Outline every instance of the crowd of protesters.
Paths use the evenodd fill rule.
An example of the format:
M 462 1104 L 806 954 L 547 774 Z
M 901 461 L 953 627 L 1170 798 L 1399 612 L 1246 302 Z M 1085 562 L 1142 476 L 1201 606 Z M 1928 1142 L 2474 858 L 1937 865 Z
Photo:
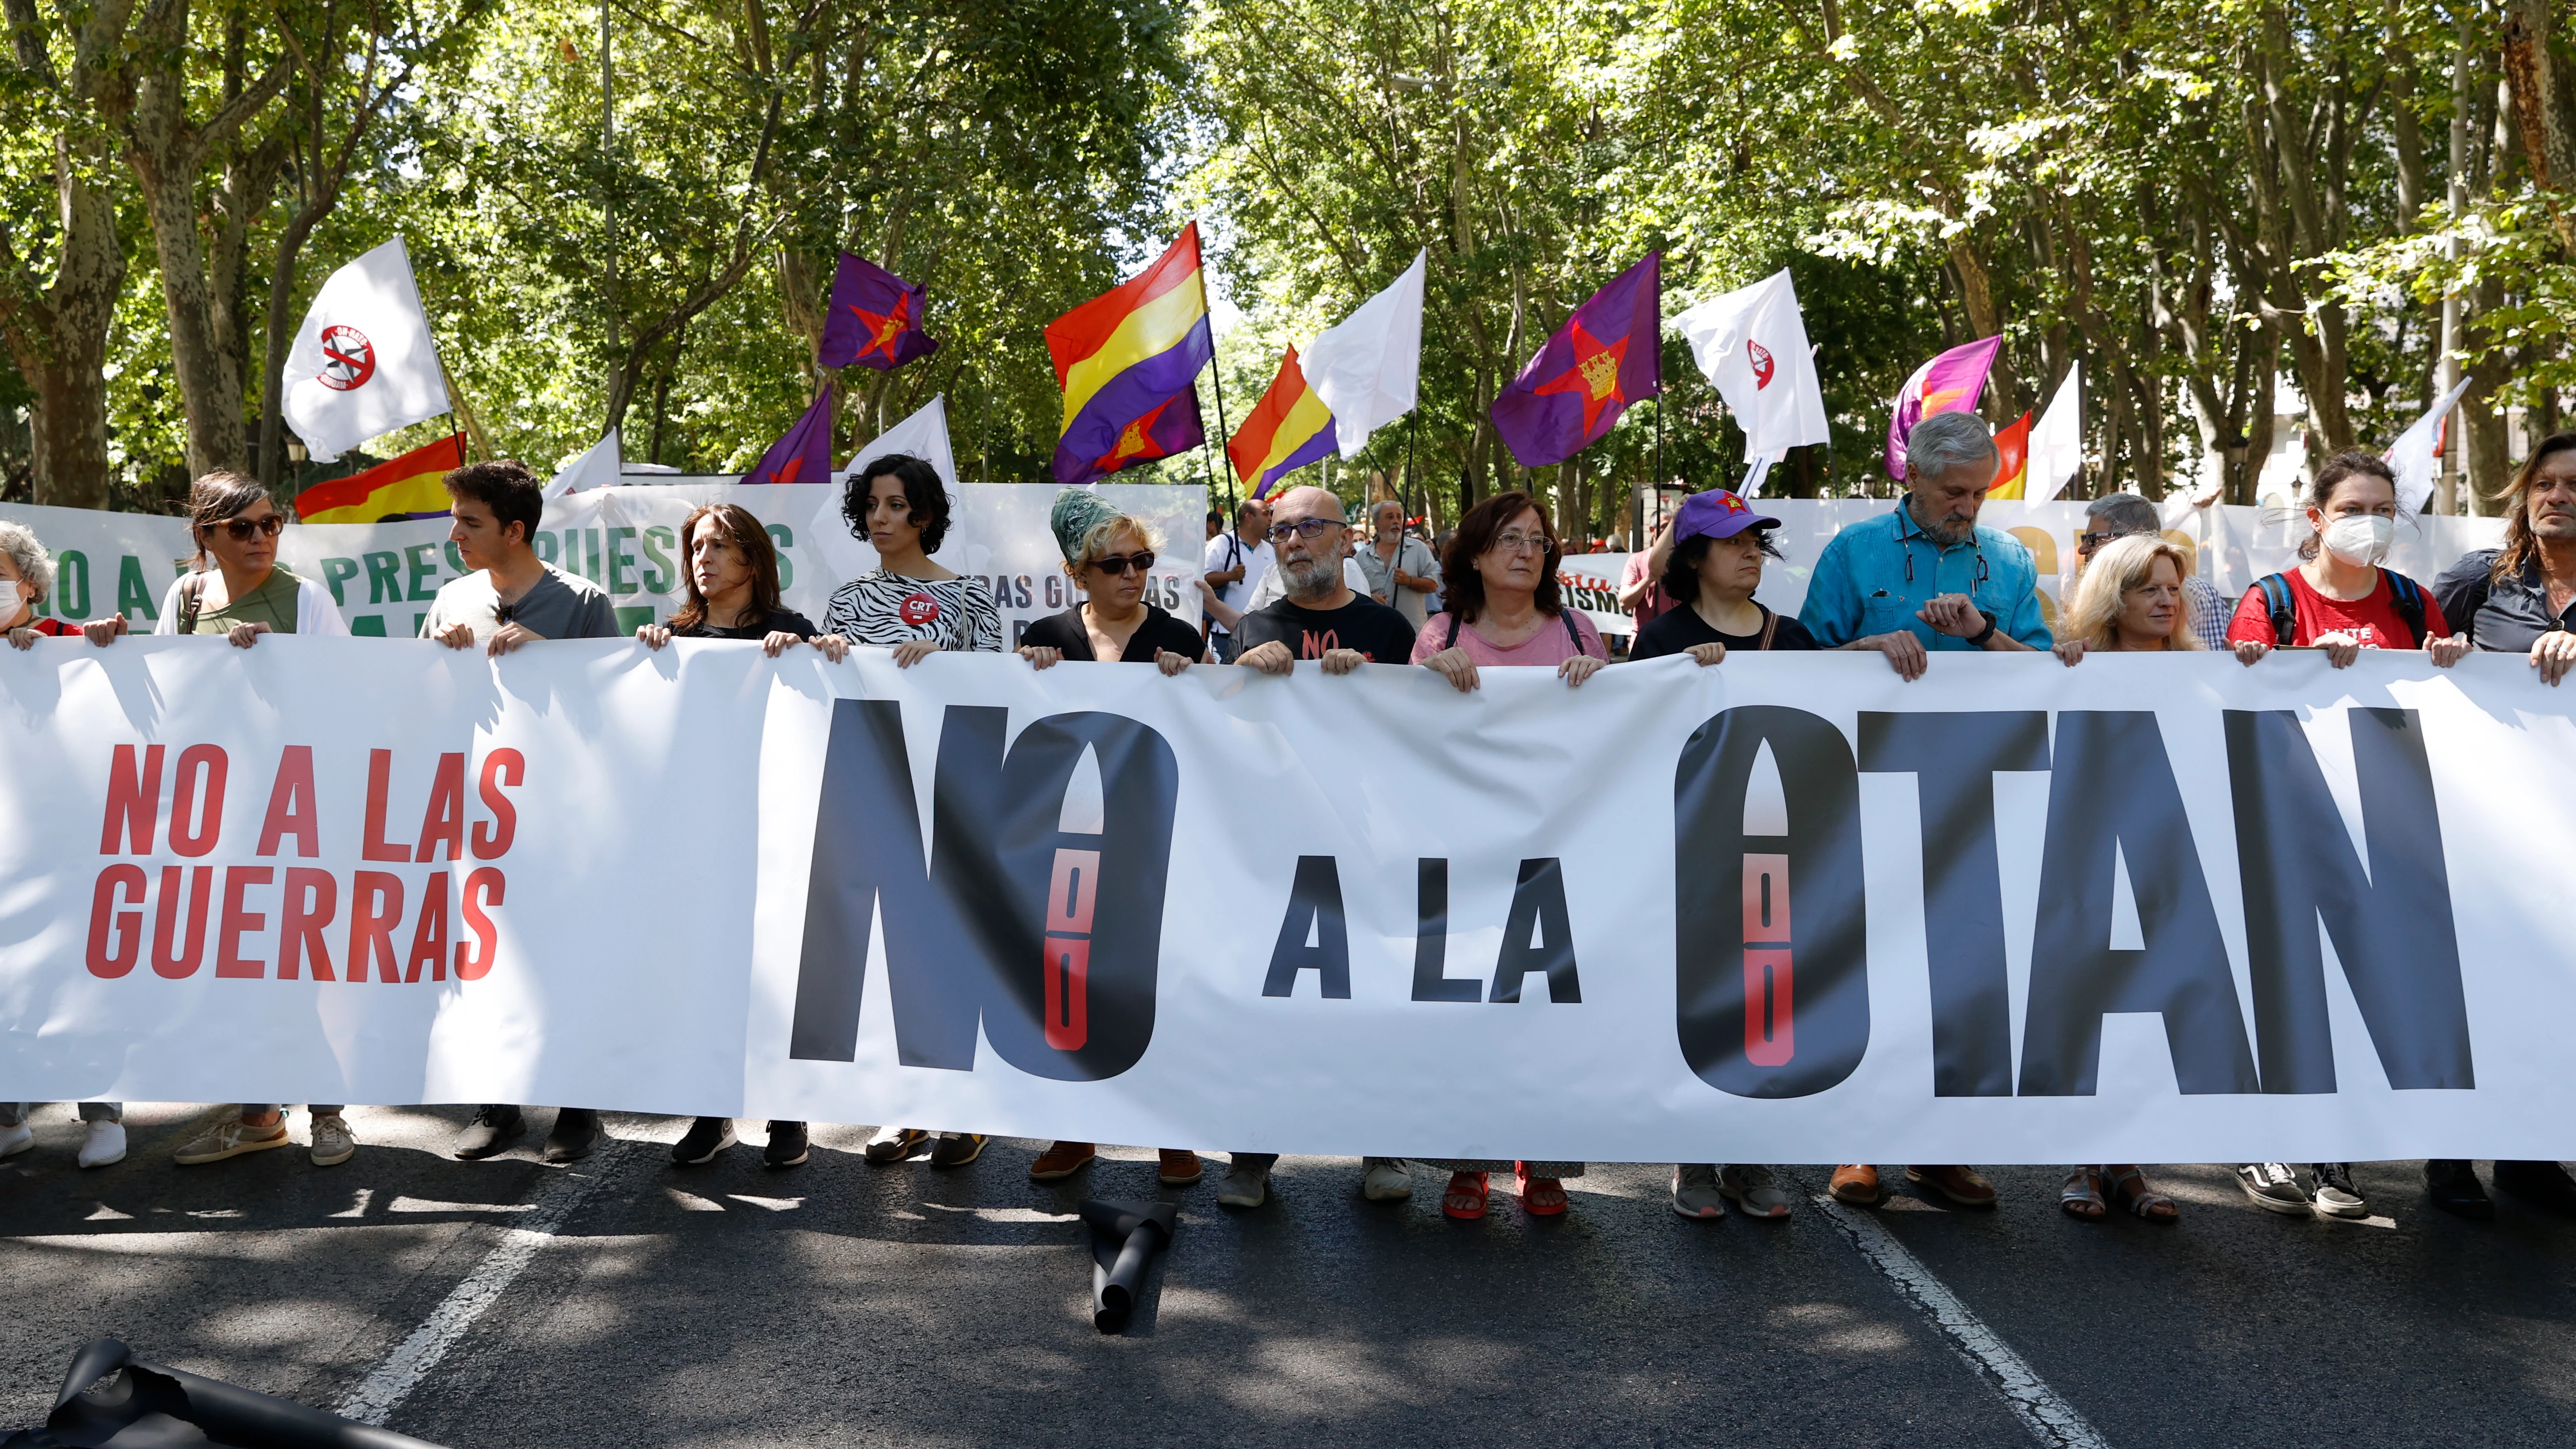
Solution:
M 2299 565 L 2259 581 L 2230 609 L 2140 497 L 2116 493 L 2088 505 L 2077 578 L 2055 629 L 2044 620 L 2033 557 L 2015 538 L 1977 522 L 1998 459 L 1991 434 L 1973 414 L 1938 413 L 1910 431 L 1905 494 L 1887 514 L 1839 530 L 1822 550 L 1794 619 L 1757 599 L 1779 522 L 1724 488 L 1689 496 L 1649 548 L 1633 554 L 1618 597 L 1639 619 L 1628 664 L 1684 655 L 1708 669 L 1743 651 L 1874 651 L 1904 680 L 1921 679 L 1945 652 L 2052 653 L 2069 668 L 2096 652 L 2225 650 L 2250 667 L 2274 649 L 2316 649 L 2340 669 L 2369 649 L 2418 650 L 2445 668 L 2474 650 L 2519 653 L 2553 686 L 2576 664 L 2576 432 L 2542 440 L 2509 485 L 2503 546 L 2466 555 L 2428 586 L 2383 567 L 2399 517 L 2395 477 L 2380 458 L 2350 451 L 2325 460 L 2305 492 Z M 1164 676 L 1225 664 L 1285 676 L 1307 661 L 1336 677 L 1369 665 L 1421 665 L 1467 693 L 1492 669 L 1544 668 L 1575 690 L 1613 659 L 1599 628 L 1559 594 L 1560 541 L 1539 499 L 1515 490 L 1476 503 L 1434 550 L 1389 501 L 1371 507 L 1364 535 L 1332 491 L 1301 486 L 1209 516 L 1199 570 L 1206 632 L 1148 601 L 1148 578 L 1166 539 L 1087 489 L 1060 493 L 1049 522 L 1080 603 L 1028 627 L 1016 652 L 1038 671 L 1070 659 L 1148 665 Z M 698 507 L 679 530 L 684 604 L 635 636 L 655 650 L 677 637 L 756 641 L 771 655 L 810 646 L 837 663 L 854 644 L 887 647 L 900 668 L 943 650 L 1001 652 L 1004 628 L 989 586 L 933 561 L 951 521 L 949 498 L 929 464 L 895 454 L 852 471 L 842 511 L 880 566 L 834 590 L 822 625 L 783 606 L 775 546 L 757 518 L 733 503 Z M 450 473 L 451 538 L 471 572 L 443 586 L 422 625 L 423 638 L 497 656 L 539 640 L 619 636 L 607 594 L 533 552 L 543 490 L 524 466 L 505 460 Z M 326 592 L 275 563 L 286 514 L 256 482 L 220 472 L 198 479 L 189 501 L 197 564 L 163 598 L 155 633 L 216 635 L 247 651 L 266 633 L 348 633 Z M 123 615 L 74 627 L 40 613 L 54 576 L 48 551 L 25 526 L 0 521 L 0 613 L 12 647 L 77 632 L 104 649 L 128 630 Z M 1454 1219 L 1486 1215 L 1493 1173 L 1509 1173 L 1525 1213 L 1561 1215 L 1583 1162 L 1456 1158 L 1417 1164 L 1448 1173 L 1441 1208 Z M 1756 1164 L 1675 1163 L 1669 1201 L 1680 1216 L 1785 1218 L 1792 1200 L 1768 1168 Z M 2246 1197 L 2271 1211 L 2361 1218 L 2371 1210 L 2347 1162 L 2238 1166 Z M 2097 1221 L 2115 1210 L 2170 1224 L 2181 1214 L 2134 1163 L 2075 1166 L 2059 1197 L 2070 1216 Z M 250 1103 L 174 1156 L 193 1166 L 290 1144 L 283 1105 Z M 983 1153 L 983 1135 L 888 1126 L 865 1145 L 867 1161 L 964 1168 Z M 2556 1162 L 2497 1162 L 2496 1187 L 2576 1214 L 2576 1181 Z M 528 1131 L 520 1105 L 484 1104 L 452 1145 L 457 1158 L 492 1157 Z M 2490 1216 L 2493 1204 L 2466 1160 L 2427 1162 L 2429 1200 L 2463 1216 Z M 1970 1165 L 1912 1164 L 1905 1179 L 1959 1207 L 1992 1207 L 1996 1189 Z M 542 1155 L 559 1163 L 591 1154 L 603 1136 L 595 1109 L 556 1108 Z M 82 1103 L 84 1168 L 121 1160 L 126 1147 L 119 1103 Z M 1232 1153 L 1218 1201 L 1245 1210 L 1265 1203 L 1274 1154 Z M 358 1148 L 339 1105 L 312 1104 L 308 1145 L 316 1167 L 346 1162 Z M 697 1118 L 671 1152 L 681 1166 L 708 1163 L 738 1141 L 730 1119 Z M 1840 1164 L 1828 1179 L 1835 1200 L 1865 1207 L 1886 1195 L 1877 1164 Z M 1365 1157 L 1360 1186 L 1372 1201 L 1410 1198 L 1412 1162 Z M 1071 1177 L 1096 1158 L 1095 1143 L 1056 1141 L 1029 1170 L 1039 1182 Z M 785 1170 L 808 1160 L 807 1123 L 770 1121 L 763 1160 Z M 0 1158 L 32 1146 L 27 1103 L 0 1103 Z M 1163 1148 L 1159 1176 L 1171 1186 L 1202 1179 L 1195 1151 Z

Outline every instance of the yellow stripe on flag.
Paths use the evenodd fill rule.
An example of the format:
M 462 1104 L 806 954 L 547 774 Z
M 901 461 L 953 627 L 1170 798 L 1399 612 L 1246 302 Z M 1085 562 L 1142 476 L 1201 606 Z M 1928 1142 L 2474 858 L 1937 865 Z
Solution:
M 1196 276 L 1153 299 L 1125 317 L 1101 347 L 1068 369 L 1063 382 L 1064 410 L 1060 431 L 1069 427 L 1085 403 L 1117 374 L 1180 343 L 1206 314 L 1203 286 Z

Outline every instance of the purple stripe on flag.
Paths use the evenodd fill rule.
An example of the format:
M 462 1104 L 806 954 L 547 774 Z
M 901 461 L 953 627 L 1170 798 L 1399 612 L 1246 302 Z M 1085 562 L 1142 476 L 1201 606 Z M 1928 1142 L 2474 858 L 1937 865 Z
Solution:
M 1194 379 L 1212 357 L 1212 339 L 1208 320 L 1202 317 L 1178 343 L 1119 372 L 1088 399 L 1062 434 L 1050 471 L 1059 482 L 1070 485 L 1101 475 L 1094 465 L 1115 450 L 1126 427 L 1179 393 L 1191 389 Z M 1194 402 L 1188 411 L 1194 420 L 1197 412 Z
M 1336 434 L 1328 418 L 1326 424 L 1281 462 L 1263 472 L 1252 496 L 1264 498 L 1278 480 L 1297 469 L 1320 461 L 1335 450 Z

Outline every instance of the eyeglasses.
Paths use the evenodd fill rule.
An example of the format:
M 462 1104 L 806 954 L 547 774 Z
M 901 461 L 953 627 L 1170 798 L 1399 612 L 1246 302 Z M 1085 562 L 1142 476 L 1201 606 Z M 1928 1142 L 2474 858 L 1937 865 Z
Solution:
M 1544 553 L 1551 542 L 1544 533 L 1525 534 L 1507 530 L 1495 536 L 1494 547 L 1503 551 L 1516 553 L 1526 549 L 1531 549 Z
M 1340 528 L 1346 526 L 1343 520 L 1316 518 L 1309 518 L 1298 521 L 1274 524 L 1267 532 L 1267 537 L 1274 542 L 1285 543 L 1293 536 L 1311 540 L 1319 536 L 1328 528 Z
M 1158 556 L 1153 551 L 1145 550 L 1129 555 L 1107 555 L 1092 560 L 1089 566 L 1115 577 L 1122 577 L 1131 571 L 1141 575 L 1149 573 Z
M 283 513 L 272 513 L 257 519 L 234 518 L 223 520 L 221 525 L 230 538 L 237 542 L 247 542 L 257 534 L 273 538 L 280 534 L 287 520 Z

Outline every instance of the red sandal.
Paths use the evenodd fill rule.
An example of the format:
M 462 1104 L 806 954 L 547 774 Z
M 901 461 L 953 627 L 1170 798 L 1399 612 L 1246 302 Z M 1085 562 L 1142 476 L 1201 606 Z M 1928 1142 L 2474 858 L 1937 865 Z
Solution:
M 1516 1188 L 1524 1210 L 1532 1215 L 1543 1216 L 1563 1215 L 1566 1211 L 1568 1201 L 1559 1178 L 1528 1176 L 1526 1163 L 1516 1163 Z
M 1449 1217 L 1461 1220 L 1478 1220 L 1486 1215 L 1489 1190 L 1488 1176 L 1485 1172 L 1454 1172 L 1442 1199 L 1442 1211 Z

